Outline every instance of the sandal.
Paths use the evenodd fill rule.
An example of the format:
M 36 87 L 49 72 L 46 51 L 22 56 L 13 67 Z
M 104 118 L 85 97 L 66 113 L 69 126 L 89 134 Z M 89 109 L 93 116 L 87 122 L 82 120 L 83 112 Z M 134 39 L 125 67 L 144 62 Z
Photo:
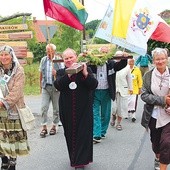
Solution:
M 45 135 L 48 134 L 47 129 L 42 129 L 41 134 L 40 132 L 40 136 L 43 138 L 47 136 Z
M 52 128 L 49 133 L 51 135 L 55 135 L 56 133 L 56 129 Z
M 120 131 L 121 129 L 122 131 L 122 127 L 119 123 L 117 126 L 116 124 L 116 129 Z

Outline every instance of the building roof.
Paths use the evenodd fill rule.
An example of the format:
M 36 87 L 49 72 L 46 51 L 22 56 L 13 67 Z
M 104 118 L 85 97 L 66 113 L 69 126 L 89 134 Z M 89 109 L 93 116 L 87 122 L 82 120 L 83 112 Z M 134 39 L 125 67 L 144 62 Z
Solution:
M 36 20 L 35 16 L 33 19 L 33 28 L 35 31 L 35 35 L 38 42 L 47 42 L 49 38 L 51 39 L 55 33 L 57 29 L 56 22 L 53 20 Z

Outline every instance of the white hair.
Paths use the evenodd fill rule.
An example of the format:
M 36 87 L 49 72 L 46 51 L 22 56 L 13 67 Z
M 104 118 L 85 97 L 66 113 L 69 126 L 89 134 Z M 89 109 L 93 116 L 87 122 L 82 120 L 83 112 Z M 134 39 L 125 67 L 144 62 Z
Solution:
M 123 55 L 123 52 L 121 51 L 116 51 L 115 56 L 117 56 L 120 55 L 118 56 Z
M 164 54 L 167 58 L 168 56 L 168 54 L 166 49 L 162 48 L 155 48 L 152 52 L 152 57 L 154 58 L 155 55 Z
M 56 46 L 53 44 L 47 44 L 46 49 L 46 50 L 51 47 L 54 51 L 56 50 Z

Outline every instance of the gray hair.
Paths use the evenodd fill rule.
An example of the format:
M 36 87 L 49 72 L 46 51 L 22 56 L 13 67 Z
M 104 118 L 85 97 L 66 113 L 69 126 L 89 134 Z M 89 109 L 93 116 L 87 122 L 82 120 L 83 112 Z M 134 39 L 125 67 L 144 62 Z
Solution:
M 71 48 L 67 48 L 63 53 L 62 56 L 63 58 L 69 54 L 70 54 L 70 53 L 75 55 L 77 58 L 77 56 L 76 52 L 72 49 Z
M 155 58 L 153 57 L 157 55 L 164 54 L 167 58 L 168 56 L 168 54 L 166 49 L 162 48 L 155 48 L 152 52 L 152 57 Z
M 46 49 L 46 50 L 51 47 L 54 51 L 56 50 L 56 46 L 55 45 L 51 43 L 52 44 L 47 44 Z

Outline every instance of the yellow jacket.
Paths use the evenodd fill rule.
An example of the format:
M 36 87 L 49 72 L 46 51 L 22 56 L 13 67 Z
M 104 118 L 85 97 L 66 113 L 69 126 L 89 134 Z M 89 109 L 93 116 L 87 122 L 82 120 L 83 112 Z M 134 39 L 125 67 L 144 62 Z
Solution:
M 134 67 L 131 71 L 131 73 L 133 84 L 133 94 L 139 94 L 139 89 L 141 89 L 143 84 L 143 81 L 141 72 L 139 68 L 135 66 Z

